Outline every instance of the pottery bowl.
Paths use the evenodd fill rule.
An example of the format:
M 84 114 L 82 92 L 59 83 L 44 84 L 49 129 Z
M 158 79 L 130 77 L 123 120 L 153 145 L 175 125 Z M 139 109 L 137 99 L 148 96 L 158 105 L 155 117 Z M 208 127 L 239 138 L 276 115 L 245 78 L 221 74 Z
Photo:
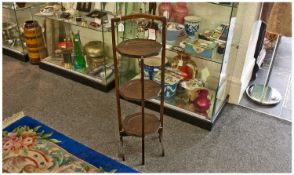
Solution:
M 173 45 L 175 42 L 177 38 L 183 31 L 185 27 L 184 26 L 184 25 L 178 23 L 172 22 L 168 22 L 167 27 L 166 34 L 167 44 Z
M 154 78 L 155 73 L 161 69 L 161 57 L 155 56 L 153 57 L 151 57 L 144 60 L 144 74 L 149 77 L 150 80 L 153 80 Z M 169 63 L 168 62 L 168 60 L 166 57 L 165 59 L 165 64 Z
M 176 93 L 177 87 L 180 81 L 180 78 L 173 76 L 172 74 L 166 73 L 165 76 L 164 93 L 164 97 L 167 99 L 174 97 Z M 161 74 L 159 71 L 155 76 L 154 78 L 156 82 L 160 84 L 161 83 L 160 78 Z

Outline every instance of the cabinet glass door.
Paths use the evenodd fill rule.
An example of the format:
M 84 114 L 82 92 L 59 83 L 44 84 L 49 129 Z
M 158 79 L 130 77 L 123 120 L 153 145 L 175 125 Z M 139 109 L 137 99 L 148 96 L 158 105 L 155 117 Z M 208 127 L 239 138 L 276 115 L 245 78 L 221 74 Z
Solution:
M 227 80 L 227 65 L 229 57 L 229 49 L 230 45 L 227 45 L 228 34 L 230 31 L 230 22 L 233 14 L 236 14 L 237 5 L 232 3 L 200 3 L 191 2 L 187 3 L 157 3 L 156 15 L 163 9 L 167 9 L 167 6 L 173 6 L 173 10 L 167 26 L 167 39 L 166 54 L 168 62 L 166 64 L 166 82 L 165 95 L 165 107 L 211 122 L 214 118 L 213 117 L 221 108 L 224 103 L 228 93 Z M 149 38 L 150 33 L 149 29 L 155 29 L 155 36 L 159 43 L 161 37 L 160 24 L 157 29 L 150 27 L 150 21 L 134 21 L 130 20 L 124 23 L 124 32 L 118 32 L 119 40 L 137 38 Z M 120 58 L 121 67 L 120 74 L 120 81 L 128 80 L 139 76 L 138 62 L 135 58 L 134 60 Z M 125 14 L 129 14 L 139 12 L 148 12 L 149 3 L 124 3 Z M 151 63 L 146 66 L 145 77 L 156 81 L 160 71 Z M 197 25 L 197 31 L 193 31 L 192 37 L 188 27 L 196 27 L 192 25 Z M 181 12 L 186 11 L 189 17 L 183 18 Z M 159 99 L 153 99 L 149 101 L 159 104 Z

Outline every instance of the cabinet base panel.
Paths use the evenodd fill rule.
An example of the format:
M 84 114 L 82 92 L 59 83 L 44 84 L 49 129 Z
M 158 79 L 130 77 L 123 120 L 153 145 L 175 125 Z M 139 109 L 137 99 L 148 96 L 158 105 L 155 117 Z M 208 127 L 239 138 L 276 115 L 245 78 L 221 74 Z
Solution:
M 66 78 L 76 81 L 80 83 L 94 88 L 102 91 L 107 92 L 114 88 L 114 81 L 106 85 L 101 84 L 97 82 L 91 80 L 69 72 L 65 70 L 61 69 L 46 63 L 40 62 L 39 67 L 44 70 L 51 72 Z
M 3 54 L 7 55 L 8 56 L 12 57 L 21 61 L 25 62 L 29 61 L 28 56 L 29 55 L 25 54 L 13 51 L 14 50 L 8 49 L 3 47 Z
M 164 107 L 164 114 L 166 114 L 166 115 L 191 124 L 207 130 L 211 131 L 214 125 L 220 116 L 229 98 L 229 96 L 228 95 L 225 101 L 221 107 L 218 113 L 216 113 L 212 118 L 215 120 L 211 121 L 203 120 L 203 119 L 190 115 L 190 114 L 179 111 L 166 107 Z M 145 107 L 158 112 L 160 111 L 160 105 L 149 101 L 145 101 Z M 120 99 L 139 105 L 141 105 L 142 104 L 134 101 L 130 101 L 123 98 Z

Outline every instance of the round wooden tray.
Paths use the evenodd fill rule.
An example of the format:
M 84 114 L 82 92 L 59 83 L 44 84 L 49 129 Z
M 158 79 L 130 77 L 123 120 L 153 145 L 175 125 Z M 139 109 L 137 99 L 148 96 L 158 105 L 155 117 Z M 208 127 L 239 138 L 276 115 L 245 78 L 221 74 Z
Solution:
M 124 98 L 128 100 L 133 100 L 138 101 L 142 100 L 141 90 L 141 80 L 139 79 L 134 79 L 136 80 L 131 80 L 126 82 L 122 84 L 119 88 L 120 95 Z M 161 88 L 159 84 L 151 80 L 144 80 L 144 100 L 152 98 L 158 96 L 161 90 Z
M 138 136 L 142 136 L 142 114 L 140 113 L 136 113 L 131 115 L 130 115 L 125 118 L 122 123 L 123 128 L 125 133 L 129 135 Z M 160 122 L 159 118 L 152 114 L 144 113 L 144 131 L 145 135 L 152 134 L 158 131 L 158 130 L 160 126 Z
M 141 39 L 132 39 L 121 42 L 117 47 L 117 51 L 122 55 L 135 58 L 141 58 L 141 57 L 145 58 L 158 55 L 161 50 L 162 47 L 161 44 L 153 40 Z

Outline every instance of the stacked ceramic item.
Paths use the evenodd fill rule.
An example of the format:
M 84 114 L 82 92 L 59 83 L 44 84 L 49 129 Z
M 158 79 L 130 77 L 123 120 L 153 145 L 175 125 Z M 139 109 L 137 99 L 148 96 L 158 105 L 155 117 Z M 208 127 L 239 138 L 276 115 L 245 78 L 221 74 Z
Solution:
M 197 75 L 198 71 L 198 70 L 197 66 L 195 62 L 191 60 L 191 56 L 189 53 L 183 52 L 177 52 L 177 56 L 176 56 L 172 59 L 171 66 L 174 70 L 179 70 L 182 77 L 182 80 L 187 81 L 191 79 L 195 79 Z
M 175 21 L 181 24 L 185 23 L 184 22 L 185 17 L 189 14 L 189 12 L 188 7 L 187 7 L 185 2 L 179 2 L 174 5 L 176 6 L 173 6 L 173 17 Z
M 169 45 L 174 45 L 178 36 L 182 33 L 184 29 L 184 25 L 173 22 L 168 22 L 167 25 L 167 30 L 166 37 L 168 46 Z
M 204 89 L 200 89 L 196 91 L 196 97 L 193 101 L 196 111 L 201 112 L 199 113 L 203 113 L 207 115 L 207 111 L 209 110 L 211 103 L 210 99 L 209 98 L 209 91 L 207 89 L 203 88 Z
M 198 35 L 199 29 L 201 18 L 196 16 L 187 16 L 183 19 L 185 19 L 185 30 L 189 38 L 194 39 L 198 39 Z
M 84 49 L 87 59 L 88 67 L 92 70 L 99 67 L 100 65 L 104 64 L 104 54 L 103 43 L 100 41 L 91 41 L 86 44 L 85 43 Z
M 44 42 L 43 38 L 42 29 L 38 23 L 36 22 L 38 21 L 28 20 L 30 21 L 26 21 L 24 25 L 24 30 L 25 42 L 27 47 L 29 60 L 32 64 L 37 64 L 40 62 L 41 58 L 43 58 L 46 53 L 45 45 Z
M 146 76 L 151 80 L 155 79 L 154 78 L 154 75 L 160 70 L 161 64 L 161 58 L 157 56 L 153 56 L 155 57 L 151 57 L 147 59 L 146 60 L 144 63 L 144 72 L 145 76 Z M 169 62 L 168 61 L 167 57 L 165 60 L 165 63 Z
M 178 84 L 180 82 L 181 78 L 182 77 L 178 76 L 171 72 L 167 72 L 166 74 L 165 72 L 165 76 L 164 93 L 164 97 L 167 99 L 173 98 L 175 96 Z M 161 82 L 161 72 L 157 72 L 155 76 L 154 75 L 154 80 L 159 83 Z

